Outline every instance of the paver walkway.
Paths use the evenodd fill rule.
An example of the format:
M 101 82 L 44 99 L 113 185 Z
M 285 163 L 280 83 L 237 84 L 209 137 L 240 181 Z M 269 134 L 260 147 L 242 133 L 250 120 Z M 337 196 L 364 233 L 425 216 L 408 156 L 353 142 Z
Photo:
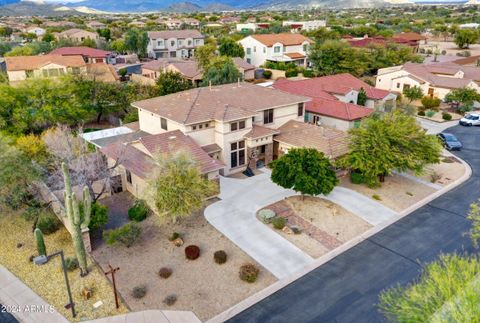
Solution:
M 0 303 L 9 308 L 10 309 L 16 309 L 12 314 L 22 323 L 37 323 L 41 322 L 56 323 L 68 323 L 69 321 L 55 310 L 50 311 L 50 305 L 46 302 L 37 294 L 22 282 L 14 275 L 0 264 Z
M 221 201 L 215 203 L 206 208 L 204 213 L 207 220 L 218 230 L 279 279 L 289 276 L 313 262 L 313 258 L 272 230 L 259 221 L 256 217 L 257 210 L 290 196 L 298 194 L 293 191 L 284 189 L 273 183 L 270 179 L 270 172 L 266 170 L 261 174 L 246 179 L 220 178 L 221 192 L 220 196 Z M 375 225 L 384 221 L 395 215 L 395 212 L 372 200 L 360 194 L 346 188 L 338 187 L 325 198 L 340 205 L 346 209 Z
M 201 323 L 194 313 L 189 311 L 179 311 L 157 310 L 144 310 L 146 311 L 133 312 L 125 314 L 97 319 L 98 320 L 86 321 L 89 323 Z

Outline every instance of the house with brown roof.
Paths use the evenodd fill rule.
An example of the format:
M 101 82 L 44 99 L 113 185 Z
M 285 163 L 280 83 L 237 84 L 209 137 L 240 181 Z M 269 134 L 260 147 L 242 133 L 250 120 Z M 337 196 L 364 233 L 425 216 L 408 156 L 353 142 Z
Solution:
M 150 58 L 189 58 L 194 56 L 195 48 L 204 45 L 204 36 L 197 30 L 167 30 L 165 31 L 152 31 L 148 32 L 149 42 L 147 46 L 147 53 Z
M 380 69 L 379 68 L 376 80 L 376 87 L 382 89 L 390 91 L 402 92 L 407 88 L 417 86 L 423 90 L 424 95 L 428 95 L 437 97 L 443 100 L 445 96 L 453 89 L 468 87 L 477 90 L 480 94 L 480 68 L 475 66 L 464 66 L 449 62 L 445 63 L 422 64 L 412 63 L 406 63 L 403 65 Z
M 245 53 L 245 60 L 249 63 L 257 67 L 258 67 L 264 64 L 268 61 L 277 62 L 292 62 L 298 65 L 307 67 L 308 61 L 308 57 L 307 56 L 309 48 L 313 41 L 307 37 L 301 34 L 291 33 L 284 33 L 280 34 L 257 34 L 248 36 L 238 42 L 243 46 Z
M 389 111 L 395 106 L 395 102 L 397 95 L 388 91 L 375 88 L 347 73 L 295 81 L 286 79 L 280 79 L 273 84 L 274 88 L 290 93 L 307 96 L 313 99 L 306 104 L 305 121 L 316 125 L 323 125 L 344 131 L 357 126 L 361 120 L 376 111 Z M 366 100 L 363 106 L 358 104 L 358 98 L 362 88 L 365 93 Z
M 21 56 L 5 57 L 6 69 L 10 84 L 31 78 L 40 77 L 56 77 L 68 74 L 87 74 L 87 65 L 81 56 L 41 55 L 43 56 Z
M 71 40 L 77 43 L 80 43 L 87 39 L 90 39 L 96 41 L 99 39 L 99 35 L 97 33 L 91 32 L 82 29 L 72 28 L 74 29 L 69 29 L 57 34 L 57 39 L 62 39 L 62 38 Z
M 86 63 L 108 63 L 111 56 L 112 56 L 112 52 L 102 50 L 83 46 L 79 46 L 75 47 L 64 47 L 58 48 L 50 52 L 50 55 L 73 56 L 78 56 L 78 55 L 82 56 Z
M 152 134 L 168 133 L 174 130 L 179 130 L 194 141 L 198 146 L 203 148 L 211 157 L 218 158 L 225 166 L 220 174 L 226 175 L 243 171 L 248 164 L 252 167 L 262 164 L 267 164 L 273 160 L 274 152 L 273 148 L 274 136 L 278 134 L 278 128 L 291 120 L 303 121 L 305 104 L 311 99 L 306 97 L 242 82 L 217 86 L 197 88 L 165 96 L 135 102 L 131 105 L 138 109 L 140 130 Z

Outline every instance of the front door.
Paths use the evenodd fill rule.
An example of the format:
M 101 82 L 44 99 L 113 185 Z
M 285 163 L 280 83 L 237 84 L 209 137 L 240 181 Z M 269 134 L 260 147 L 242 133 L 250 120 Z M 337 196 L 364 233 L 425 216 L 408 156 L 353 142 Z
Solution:
M 434 89 L 433 88 L 429 88 L 428 91 L 428 95 L 431 97 L 435 96 L 434 95 Z

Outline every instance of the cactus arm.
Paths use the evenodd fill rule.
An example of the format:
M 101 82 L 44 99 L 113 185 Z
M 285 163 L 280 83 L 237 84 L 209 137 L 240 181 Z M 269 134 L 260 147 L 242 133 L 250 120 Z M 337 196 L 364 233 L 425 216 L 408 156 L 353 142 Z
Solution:
M 46 256 L 46 248 L 44 240 L 42 231 L 38 228 L 36 228 L 34 232 L 34 235 L 36 242 L 38 253 L 39 255 L 43 255 Z
M 84 229 L 89 226 L 91 218 L 91 197 L 89 192 L 88 187 L 85 186 L 83 190 L 83 204 L 84 218 L 80 228 Z
M 67 195 L 71 195 L 72 191 L 71 182 L 71 180 L 68 167 L 65 163 L 62 163 L 61 168 L 62 166 L 62 170 L 64 177 L 65 190 Z

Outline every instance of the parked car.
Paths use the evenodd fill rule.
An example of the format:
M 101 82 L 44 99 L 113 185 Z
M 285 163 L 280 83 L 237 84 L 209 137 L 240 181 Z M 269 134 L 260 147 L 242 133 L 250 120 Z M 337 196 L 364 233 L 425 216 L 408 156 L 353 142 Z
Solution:
M 452 134 L 450 133 L 439 133 L 437 136 L 441 141 L 444 147 L 448 150 L 461 150 L 462 146 L 461 142 Z
M 476 113 L 467 113 L 459 122 L 459 124 L 463 126 L 476 126 L 480 125 L 480 114 Z

